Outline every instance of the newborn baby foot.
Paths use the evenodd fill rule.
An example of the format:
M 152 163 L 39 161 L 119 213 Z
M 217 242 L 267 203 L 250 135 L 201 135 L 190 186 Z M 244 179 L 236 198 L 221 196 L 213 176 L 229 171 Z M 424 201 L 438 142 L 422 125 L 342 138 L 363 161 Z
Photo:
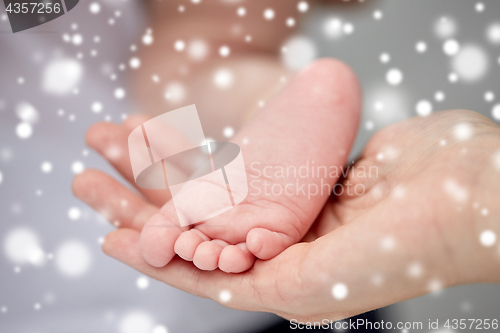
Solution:
M 264 260 L 271 259 L 293 244 L 299 242 L 315 220 L 330 194 L 346 161 L 357 130 L 360 112 L 360 91 L 354 74 L 343 64 L 335 60 L 323 59 L 314 63 L 295 76 L 287 87 L 267 105 L 259 116 L 232 141 L 240 146 L 246 167 L 249 190 L 247 198 L 241 203 L 225 213 L 188 227 L 180 227 L 172 200 L 164 205 L 158 214 L 154 215 L 143 228 L 140 239 L 141 252 L 146 261 L 153 266 L 162 267 L 169 263 L 176 254 L 185 260 L 192 261 L 201 270 L 213 270 L 217 268 L 229 273 L 239 273 L 251 268 L 256 258 Z

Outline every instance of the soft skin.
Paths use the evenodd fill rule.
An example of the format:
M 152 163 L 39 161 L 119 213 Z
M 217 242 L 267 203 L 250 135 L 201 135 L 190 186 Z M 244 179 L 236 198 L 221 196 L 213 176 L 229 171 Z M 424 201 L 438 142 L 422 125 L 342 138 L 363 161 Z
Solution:
M 500 149 L 499 128 L 484 117 L 469 111 L 448 111 L 434 114 L 427 118 L 416 118 L 392 126 L 380 132 L 370 141 L 357 166 L 378 166 L 378 178 L 349 177 L 344 184 L 364 184 L 368 191 L 362 196 L 331 197 L 301 243 L 292 245 L 271 260 L 257 260 L 251 269 L 241 274 L 228 274 L 219 270 L 202 271 L 192 263 L 175 256 L 167 266 L 157 268 L 148 264 L 141 252 L 139 242 L 143 226 L 170 198 L 168 192 L 138 189 L 140 196 L 109 176 L 93 169 L 76 176 L 73 187 L 75 194 L 113 222 L 119 221 L 119 228 L 106 237 L 103 248 L 108 255 L 154 278 L 193 294 L 219 301 L 220 291 L 227 290 L 233 296 L 224 304 L 235 309 L 273 312 L 287 318 L 302 321 L 344 318 L 386 305 L 428 293 L 432 289 L 466 283 L 483 282 L 500 283 L 500 257 L 498 243 L 493 247 L 483 247 L 478 239 L 483 231 L 490 230 L 500 235 L 498 203 L 499 173 L 492 162 L 492 156 Z M 207 135 L 219 139 L 223 126 L 229 125 L 239 130 L 256 113 L 258 100 L 265 100 L 285 86 L 280 78 L 289 80 L 290 74 L 279 62 L 280 47 L 291 31 L 283 22 L 289 15 L 298 18 L 295 2 L 287 0 L 272 2 L 277 15 L 273 21 L 262 21 L 262 11 L 270 5 L 264 0 L 246 1 L 247 15 L 242 19 L 236 16 L 237 5 L 232 6 L 218 0 L 206 0 L 195 6 L 190 4 L 181 16 L 176 8 L 185 1 L 150 1 L 154 44 L 141 50 L 142 65 L 135 80 L 138 109 L 153 116 L 184 105 L 197 104 L 203 124 L 211 123 Z M 128 133 L 148 118 L 132 116 L 123 125 L 97 124 L 90 129 L 87 138 L 89 145 L 106 157 L 128 182 L 134 184 L 126 145 Z M 192 61 L 172 48 L 176 39 L 188 41 L 200 37 L 213 47 L 204 61 Z M 164 99 L 164 84 L 171 80 L 183 82 L 187 88 L 186 100 L 180 105 Z M 224 90 L 213 88 L 213 73 L 222 66 L 232 71 L 238 84 Z M 453 128 L 464 122 L 472 124 L 474 136 L 467 141 L 455 141 Z M 467 192 L 467 202 L 459 202 L 443 188 L 450 179 Z M 344 300 L 336 300 L 330 290 L 338 283 L 346 284 L 349 292 Z M 222 45 L 228 45 L 232 50 L 230 58 L 221 58 L 216 50 Z M 153 73 L 162 78 L 162 86 L 151 81 Z M 253 36 L 251 44 L 243 41 L 247 33 Z M 416 265 L 421 268 L 419 274 L 410 274 Z M 489 210 L 487 217 L 481 214 L 482 207 Z
M 354 140 L 360 113 L 360 94 L 355 75 L 342 63 L 328 58 L 316 62 L 300 72 L 278 96 L 269 102 L 259 115 L 243 129 L 234 140 L 242 149 L 249 180 L 253 180 L 252 190 L 244 201 L 228 212 L 188 228 L 179 227 L 176 210 L 172 201 L 164 205 L 159 212 L 148 221 L 143 229 L 140 243 L 143 256 L 150 265 L 162 268 L 177 254 L 185 260 L 192 261 L 199 269 L 212 270 L 217 268 L 230 273 L 238 273 L 251 268 L 255 257 L 265 260 L 272 258 L 289 246 L 301 240 L 320 212 L 329 195 L 328 190 L 313 196 L 297 191 L 288 195 L 283 191 L 271 192 L 264 187 L 270 183 L 280 188 L 296 183 L 295 175 L 289 173 L 283 177 L 273 175 L 253 174 L 251 166 L 255 162 L 274 167 L 280 166 L 297 168 L 313 162 L 317 165 L 342 167 L 346 162 L 348 152 Z M 300 186 L 307 187 L 314 184 L 319 187 L 322 180 L 332 189 L 338 178 L 321 178 L 300 178 Z
M 301 243 L 294 244 L 271 260 L 257 260 L 251 269 L 242 274 L 228 274 L 221 271 L 202 271 L 189 262 L 177 257 L 164 267 L 159 268 L 149 265 L 142 256 L 139 243 L 141 230 L 150 217 L 160 210 L 110 177 L 98 171 L 87 171 L 75 178 L 74 189 L 77 196 L 98 210 L 106 209 L 122 219 L 121 227 L 106 237 L 103 247 L 105 253 L 151 277 L 193 294 L 219 301 L 221 291 L 228 290 L 233 297 L 223 304 L 236 309 L 273 312 L 286 318 L 302 321 L 320 320 L 326 318 L 337 320 L 428 293 L 434 289 L 469 283 L 500 283 L 500 255 L 498 246 L 486 247 L 481 244 L 480 235 L 485 229 L 500 234 L 498 196 L 500 172 L 493 158 L 500 150 L 500 128 L 484 117 L 474 112 L 457 110 L 436 113 L 426 118 L 415 118 L 396 124 L 377 133 L 367 146 L 357 165 L 379 167 L 379 176 L 374 178 L 359 178 L 349 177 L 343 182 L 362 183 L 368 188 L 365 195 L 332 197 Z M 447 180 L 455 180 L 468 194 L 467 200 L 459 203 L 446 189 L 445 185 Z M 462 141 L 455 137 L 455 128 L 465 123 L 472 127 L 472 138 Z M 332 296 L 332 286 L 343 282 L 350 291 L 345 299 L 339 300 Z M 116 198 L 125 198 L 129 203 L 125 214 L 122 209 L 112 210 L 118 204 Z M 420 276 L 410 276 L 409 267 L 416 263 L 420 265 L 422 272 Z M 396 154 L 391 158 L 381 160 L 377 156 L 389 147 Z M 489 214 L 485 217 L 474 203 L 489 209 Z M 386 245 L 388 237 L 393 240 L 391 246 Z

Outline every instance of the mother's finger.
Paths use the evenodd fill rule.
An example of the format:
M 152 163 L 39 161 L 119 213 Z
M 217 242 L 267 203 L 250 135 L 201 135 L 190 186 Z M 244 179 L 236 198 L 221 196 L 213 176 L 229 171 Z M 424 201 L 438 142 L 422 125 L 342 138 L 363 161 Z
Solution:
M 257 311 L 267 311 L 268 307 L 262 303 L 261 299 L 257 297 L 258 293 L 254 290 L 252 281 L 253 277 L 252 273 L 238 274 L 228 274 L 219 270 L 211 271 L 202 271 L 195 267 L 192 262 L 188 262 L 176 257 L 167 265 L 159 268 L 149 265 L 142 256 L 139 247 L 139 240 L 140 234 L 137 230 L 125 229 L 118 229 L 107 235 L 103 245 L 103 251 L 108 255 L 128 265 L 146 275 L 197 296 L 213 299 L 228 307 L 244 310 Z
M 143 189 L 136 186 L 132 171 L 128 148 L 128 137 L 131 131 L 127 129 L 132 126 L 128 124 L 123 126 L 110 123 L 99 123 L 92 126 L 88 131 L 86 137 L 88 145 L 97 151 L 108 160 L 119 173 L 129 182 L 133 185 L 153 204 L 160 206 L 167 202 L 171 198 L 169 190 L 153 190 Z M 144 117 L 138 118 L 134 116 L 129 119 L 126 122 L 138 123 Z
M 343 302 L 337 302 L 337 309 L 331 312 L 331 301 L 325 301 L 324 297 L 332 299 L 329 287 L 323 290 L 316 285 L 308 283 L 309 280 L 301 281 L 301 255 L 308 246 L 304 244 L 298 244 L 288 253 L 267 261 L 257 261 L 256 265 L 249 272 L 236 274 L 225 273 L 219 270 L 211 271 L 202 271 L 195 267 L 192 262 L 188 262 L 176 257 L 168 265 L 159 268 L 149 265 L 142 256 L 139 247 L 140 232 L 130 229 L 118 229 L 108 234 L 103 244 L 103 251 L 108 255 L 150 277 L 197 296 L 214 300 L 225 306 L 239 310 L 271 312 L 288 319 L 296 319 L 300 321 L 329 319 L 334 321 L 346 318 L 364 312 L 358 308 L 345 310 L 342 306 Z M 310 303 L 315 304 L 311 308 Z
M 125 229 L 119 229 L 108 234 L 103 244 L 103 249 L 105 253 L 142 273 L 169 285 L 197 296 L 212 299 L 228 307 L 240 310 L 272 312 L 289 319 L 313 318 L 311 313 L 303 304 L 316 300 L 318 290 L 317 286 L 301 280 L 302 272 L 299 272 L 303 255 L 307 252 L 308 244 L 297 244 L 288 249 L 279 256 L 267 261 L 257 261 L 252 269 L 244 273 L 235 274 L 225 273 L 219 270 L 209 271 L 203 271 L 196 268 L 192 262 L 188 262 L 176 257 L 164 267 L 154 267 L 148 264 L 141 254 L 139 243 L 140 234 L 137 230 Z M 323 318 L 338 320 L 359 313 L 340 310 L 334 313 L 322 314 Z M 320 289 L 321 294 L 325 293 Z
M 112 177 L 97 170 L 86 170 L 75 177 L 72 187 L 75 195 L 97 211 L 115 226 L 134 229 L 140 231 L 148 219 L 157 212 L 159 208 L 147 202 L 135 193 L 128 189 Z
M 109 161 L 126 180 L 133 184 L 135 184 L 130 161 L 128 147 L 128 137 L 131 131 L 128 124 L 129 122 L 138 123 L 137 116 L 130 116 L 122 125 L 106 122 L 98 123 L 91 126 L 87 132 L 86 137 L 87 144 L 94 149 Z M 143 119 L 142 115 L 139 119 Z

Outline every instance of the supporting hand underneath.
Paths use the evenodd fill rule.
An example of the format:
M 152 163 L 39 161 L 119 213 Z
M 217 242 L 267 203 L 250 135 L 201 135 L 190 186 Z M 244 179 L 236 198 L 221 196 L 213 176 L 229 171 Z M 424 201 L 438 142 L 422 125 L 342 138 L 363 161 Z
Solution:
M 120 228 L 106 236 L 103 248 L 107 254 L 154 278 L 196 295 L 213 299 L 236 309 L 273 312 L 287 318 L 314 320 L 329 319 L 337 320 L 453 285 L 477 282 L 500 282 L 500 252 L 494 236 L 500 234 L 498 192 L 500 168 L 500 128 L 484 117 L 469 111 L 446 111 L 424 118 L 414 118 L 384 129 L 373 137 L 343 184 L 345 189 L 361 183 L 367 191 L 359 195 L 332 196 L 302 242 L 291 246 L 274 258 L 266 261 L 257 260 L 251 269 L 241 274 L 228 274 L 221 271 L 201 271 L 191 263 L 176 257 L 165 267 L 153 267 L 144 260 L 139 247 L 140 231 L 148 219 L 157 212 L 155 193 L 144 191 L 147 201 L 130 191 L 113 179 L 97 171 L 88 171 L 75 178 L 74 189 L 76 195 L 98 210 L 107 212 L 111 221 L 121 220 Z M 138 119 L 131 118 L 123 127 L 115 125 L 105 128 L 108 134 L 104 139 L 98 135 L 99 127 L 89 133 L 89 142 L 104 154 L 109 145 L 120 145 L 125 148 L 127 132 L 137 125 Z M 126 155 L 111 161 L 130 182 L 131 175 Z M 357 170 L 378 170 L 366 176 Z M 119 204 L 124 200 L 129 204 L 124 208 Z

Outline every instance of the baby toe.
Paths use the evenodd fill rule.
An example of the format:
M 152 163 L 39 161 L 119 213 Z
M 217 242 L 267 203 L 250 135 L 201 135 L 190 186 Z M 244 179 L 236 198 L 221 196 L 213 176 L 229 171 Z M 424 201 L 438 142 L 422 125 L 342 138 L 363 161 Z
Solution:
M 245 271 L 249 269 L 253 266 L 255 260 L 255 256 L 251 253 L 248 250 L 245 243 L 240 243 L 236 245 L 230 245 L 224 248 L 220 254 L 219 263 L 219 268 L 223 271 L 229 273 L 240 273 Z
M 141 232 L 140 241 L 140 249 L 143 257 L 147 263 L 155 267 L 162 267 L 169 263 L 175 255 L 174 249 L 174 245 L 176 241 L 185 228 L 181 228 L 172 223 L 164 213 L 157 213 L 146 224 Z
M 215 270 L 218 266 L 219 257 L 223 249 L 221 245 L 216 242 L 212 241 L 204 241 L 197 247 L 193 257 L 193 262 L 195 266 L 202 270 L 206 270 L 208 271 Z
M 271 231 L 267 229 L 261 228 L 254 228 L 248 232 L 246 241 L 248 250 L 254 255 L 258 258 L 262 260 L 267 260 L 273 258 L 295 242 L 290 236 L 283 233 Z
M 191 230 L 183 232 L 175 242 L 174 250 L 176 254 L 183 259 L 187 261 L 192 261 L 194 257 L 195 252 L 197 248 L 202 242 L 211 240 L 201 232 L 195 229 L 191 229 Z

